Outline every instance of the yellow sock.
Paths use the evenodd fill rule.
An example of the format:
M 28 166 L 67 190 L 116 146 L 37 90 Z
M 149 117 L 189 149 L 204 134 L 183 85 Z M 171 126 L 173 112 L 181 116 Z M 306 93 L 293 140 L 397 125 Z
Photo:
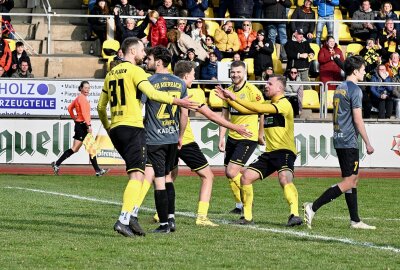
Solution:
M 144 179 L 142 185 L 139 197 L 138 198 L 135 202 L 135 204 L 134 206 L 140 207 L 142 204 L 147 194 L 149 189 L 150 189 L 151 185 L 146 179 Z
M 284 193 L 284 195 L 290 207 L 290 213 L 296 216 L 299 216 L 298 205 L 298 193 L 296 188 L 294 184 L 292 183 L 288 183 L 290 184 L 285 185 L 283 189 Z
M 130 180 L 129 181 L 124 192 L 123 199 L 122 210 L 120 211 L 129 213 L 133 210 L 135 202 L 139 196 L 140 194 L 142 183 L 141 181 L 134 179 Z
M 199 201 L 198 206 L 198 210 L 197 214 L 198 216 L 202 216 L 206 217 L 208 213 L 209 203 L 210 202 Z
M 231 179 L 229 179 L 230 183 L 230 186 L 234 196 L 236 204 L 237 203 L 241 203 L 242 201 L 241 202 L 240 185 L 240 179 L 242 175 L 240 172 L 239 174 L 234 177 Z
M 253 197 L 253 188 L 252 184 L 248 184 L 250 185 L 243 185 L 242 188 L 243 208 L 244 218 L 249 221 L 253 219 L 252 213 Z

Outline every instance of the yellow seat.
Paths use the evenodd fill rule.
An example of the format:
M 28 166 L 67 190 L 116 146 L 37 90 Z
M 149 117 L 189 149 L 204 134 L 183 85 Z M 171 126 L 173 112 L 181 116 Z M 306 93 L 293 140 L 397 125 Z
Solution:
M 214 12 L 213 8 L 210 7 L 206 9 L 204 13 L 205 13 L 205 17 L 208 18 L 215 18 L 214 16 Z
M 332 90 L 328 90 L 327 93 L 327 108 L 329 109 L 333 109 L 333 100 L 334 92 L 336 91 Z
M 228 9 L 225 14 L 225 18 L 230 18 L 230 14 Z
M 207 26 L 208 34 L 214 37 L 215 32 L 220 26 L 217 22 L 208 20 L 205 21 L 205 22 Z
M 304 0 L 297 0 L 297 6 L 301 7 L 302 6 L 304 5 Z
M 303 99 L 302 103 L 303 105 L 303 109 L 319 109 L 320 107 L 320 103 L 319 99 L 318 92 L 314 90 L 304 90 L 303 93 Z
M 363 45 L 356 43 L 351 43 L 347 45 L 346 52 L 346 58 L 350 52 L 351 53 L 355 55 L 359 55 L 360 51 L 365 47 Z
M 255 79 L 254 70 L 254 58 L 245 58 L 244 61 L 246 64 L 247 69 L 247 73 L 248 75 L 250 80 L 254 80 Z
M 334 19 L 337 20 L 343 20 L 343 16 L 341 10 L 339 9 L 335 9 L 334 12 Z
M 112 39 L 108 39 L 103 42 L 102 51 L 102 57 L 105 59 L 114 58 L 116 54 L 120 47 L 120 45 L 119 41 Z M 115 51 L 115 54 L 109 56 L 104 52 L 108 50 Z
M 210 107 L 213 108 L 222 108 L 223 104 L 223 100 L 218 97 L 215 92 L 215 89 L 212 89 L 209 94 L 209 97 L 208 102 Z
M 352 42 L 353 40 L 353 38 L 350 33 L 350 30 L 348 25 L 344 23 L 339 23 L 339 42 L 343 42 L 341 41 L 348 42 Z
M 295 7 L 291 7 L 289 10 L 288 14 L 288 18 L 292 18 L 291 17 L 295 10 Z
M 274 74 L 281 75 L 283 75 L 285 71 L 283 68 L 281 60 L 277 59 L 273 59 L 273 66 Z
M 318 54 L 320 50 L 320 46 L 318 44 L 314 43 L 310 43 L 310 46 L 311 48 L 314 52 L 314 56 L 311 60 L 310 58 L 310 62 L 312 60 L 318 60 Z
M 199 103 L 200 105 L 206 103 L 206 99 L 205 94 L 203 90 L 199 88 L 192 88 L 194 89 L 189 88 L 188 91 L 188 96 L 193 96 L 190 99 L 194 101 Z
M 252 25 L 252 29 L 257 32 L 259 31 L 257 30 L 263 30 L 264 28 L 262 24 L 258 22 L 253 22 Z
M 4 39 L 7 40 L 8 43 L 10 48 L 11 52 L 15 50 L 16 48 L 16 41 L 12 39 Z

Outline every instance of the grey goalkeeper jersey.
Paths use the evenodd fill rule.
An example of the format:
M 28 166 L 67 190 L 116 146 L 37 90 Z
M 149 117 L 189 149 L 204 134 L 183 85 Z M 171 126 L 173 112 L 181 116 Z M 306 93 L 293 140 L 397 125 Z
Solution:
M 361 89 L 357 85 L 350 81 L 343 81 L 336 89 L 333 98 L 333 110 L 334 140 L 334 148 L 354 148 L 358 149 L 358 131 L 355 125 L 353 117 L 353 109 L 358 108 L 362 108 L 362 93 Z
M 171 105 L 159 103 L 148 99 L 147 96 L 143 95 L 141 101 L 145 106 L 145 113 L 144 124 L 146 132 L 146 142 L 150 145 L 157 145 L 178 143 L 179 133 L 179 117 L 180 119 L 179 108 L 177 105 Z M 161 74 L 157 73 L 149 77 L 149 82 L 158 90 L 168 92 L 169 95 L 178 98 L 182 98 L 187 96 L 186 86 L 183 80 L 172 74 Z

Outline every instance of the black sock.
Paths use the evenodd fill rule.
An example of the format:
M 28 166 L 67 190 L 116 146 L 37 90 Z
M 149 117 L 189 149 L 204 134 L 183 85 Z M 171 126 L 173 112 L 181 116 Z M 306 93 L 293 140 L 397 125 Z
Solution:
M 155 190 L 154 193 L 156 207 L 157 211 L 160 221 L 160 223 L 167 223 L 168 221 L 168 204 L 167 191 L 165 190 Z
M 174 186 L 172 182 L 168 182 L 167 184 L 166 182 L 166 189 L 168 197 L 168 214 L 175 214 L 175 191 Z
M 352 188 L 349 192 L 349 193 L 345 192 L 345 197 L 349 212 L 351 220 L 352 221 L 356 222 L 360 222 L 360 219 L 358 215 L 358 209 L 357 194 L 357 190 L 356 188 Z
M 94 158 L 90 158 L 91 163 L 95 171 L 97 172 L 101 170 L 98 165 L 96 156 L 92 157 Z
M 315 213 L 319 208 L 335 199 L 341 195 L 342 193 L 342 192 L 338 186 L 336 184 L 335 186 L 328 188 L 319 198 L 314 201 L 312 208 L 312 209 Z
M 73 154 L 74 154 L 73 150 L 71 149 L 69 149 L 65 151 L 60 158 L 56 161 L 56 165 L 59 166 L 60 166 L 63 161 L 68 158 Z

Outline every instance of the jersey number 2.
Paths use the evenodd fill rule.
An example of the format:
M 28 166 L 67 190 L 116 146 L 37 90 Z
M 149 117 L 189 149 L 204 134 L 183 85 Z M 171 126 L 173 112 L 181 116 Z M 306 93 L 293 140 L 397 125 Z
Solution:
M 158 119 L 162 119 L 173 118 L 174 117 L 177 110 L 177 105 L 171 105 L 173 106 L 166 104 L 161 104 L 159 109 L 157 113 L 157 117 Z M 168 92 L 169 95 L 175 98 L 178 98 L 181 93 L 179 92 Z
M 124 88 L 124 80 L 122 79 L 117 80 L 113 80 L 109 81 L 109 87 L 111 90 L 111 94 L 112 98 L 111 103 L 111 107 L 113 107 L 117 106 L 117 89 L 119 90 L 120 94 L 120 100 L 121 104 L 119 105 L 123 106 L 126 105 L 125 95 Z

